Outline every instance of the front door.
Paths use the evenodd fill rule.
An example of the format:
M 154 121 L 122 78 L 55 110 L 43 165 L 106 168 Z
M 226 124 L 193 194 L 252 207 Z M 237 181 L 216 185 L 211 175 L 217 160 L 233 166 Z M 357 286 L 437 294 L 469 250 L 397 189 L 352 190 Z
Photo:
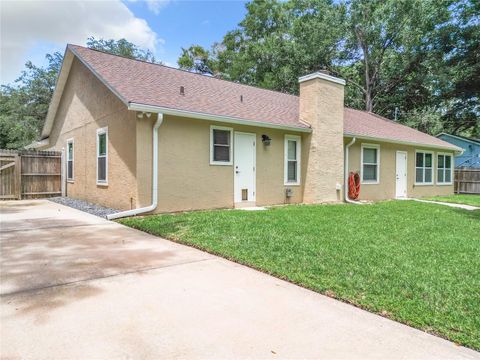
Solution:
M 396 154 L 396 198 L 403 198 L 407 197 L 407 153 L 402 151 L 397 151 Z
M 234 143 L 234 201 L 236 205 L 241 205 L 241 203 L 251 203 L 247 205 L 255 205 L 255 175 L 256 159 L 255 154 L 256 138 L 255 134 L 238 132 L 235 132 Z

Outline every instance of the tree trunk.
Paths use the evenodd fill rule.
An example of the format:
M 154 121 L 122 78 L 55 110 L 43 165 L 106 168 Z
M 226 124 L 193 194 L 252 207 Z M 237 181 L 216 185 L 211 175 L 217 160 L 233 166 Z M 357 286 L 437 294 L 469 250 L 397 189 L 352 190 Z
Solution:
M 372 95 L 371 86 L 369 85 L 367 85 L 366 93 L 365 106 L 365 110 L 369 112 L 373 112 L 373 99 Z

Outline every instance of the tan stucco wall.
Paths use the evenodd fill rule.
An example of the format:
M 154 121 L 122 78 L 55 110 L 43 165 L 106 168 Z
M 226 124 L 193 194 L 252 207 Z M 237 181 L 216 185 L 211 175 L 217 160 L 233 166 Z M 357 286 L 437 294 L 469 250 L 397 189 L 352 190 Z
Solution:
M 361 144 L 376 144 L 380 145 L 380 180 L 379 184 L 361 184 L 360 199 L 367 200 L 378 200 L 391 199 L 395 198 L 396 174 L 396 151 L 403 151 L 407 152 L 407 196 L 415 198 L 428 196 L 453 194 L 453 185 L 436 185 L 436 179 L 437 161 L 436 156 L 437 152 L 445 153 L 445 151 L 418 146 L 410 146 L 381 142 L 357 140 L 354 145 L 351 146 L 349 152 L 349 171 L 357 171 L 360 175 L 361 163 Z M 415 150 L 426 150 L 434 152 L 434 167 L 433 171 L 434 181 L 434 185 L 415 185 Z M 346 138 L 345 143 L 349 142 L 352 138 Z
M 256 134 L 256 205 L 262 205 L 283 204 L 287 201 L 285 197 L 285 188 L 289 187 L 293 189 L 293 196 L 288 202 L 295 203 L 302 202 L 302 186 L 284 186 L 284 134 L 302 135 L 296 132 L 236 125 L 165 115 L 163 123 L 159 130 L 159 193 L 157 212 L 168 212 L 199 209 L 230 208 L 234 206 L 234 165 L 210 165 L 210 125 L 230 127 L 235 131 L 247 132 Z M 151 163 L 151 128 L 155 119 L 137 126 L 137 136 L 138 152 L 144 161 L 144 169 Z M 151 173 L 146 177 L 142 171 L 142 176 L 138 176 L 139 197 L 143 205 L 149 204 L 151 183 L 149 179 Z M 261 134 L 267 134 L 272 140 L 270 146 L 264 146 L 261 141 Z M 301 169 L 303 178 L 306 164 L 302 161 Z M 306 148 L 302 142 L 302 159 Z M 142 167 L 138 163 L 136 168 Z M 139 132 L 141 126 L 143 130 Z
M 199 209 L 230 208 L 234 206 L 234 165 L 222 166 L 210 164 L 210 125 L 230 127 L 237 131 L 256 134 L 256 204 L 260 206 L 289 203 L 337 201 L 342 199 L 343 191 L 336 190 L 336 183 L 343 185 L 343 145 L 351 139 L 343 139 L 343 92 L 343 86 L 329 82 L 315 80 L 301 83 L 301 119 L 312 124 L 313 133 L 309 133 L 238 125 L 165 115 L 159 134 L 158 212 L 168 212 Z M 50 138 L 51 148 L 57 150 L 66 148 L 67 139 L 74 138 L 74 181 L 67 184 L 67 195 L 121 210 L 150 205 L 152 197 L 152 128 L 157 116 L 138 118 L 137 113 L 130 111 L 87 69 L 78 60 L 74 60 L 56 116 Z M 415 149 L 433 150 L 425 148 L 377 142 L 380 146 L 380 184 L 362 184 L 360 199 L 381 200 L 395 197 L 395 160 L 397 150 L 408 151 L 408 169 L 407 196 L 412 197 L 453 193 L 453 185 L 414 186 L 415 166 Z M 302 145 L 300 186 L 284 185 L 284 140 L 286 134 L 301 136 Z M 96 130 L 108 126 L 108 186 L 96 185 Z M 359 171 L 361 140 L 350 148 L 349 171 Z M 262 133 L 272 138 L 270 146 L 263 146 L 261 139 Z M 287 187 L 293 189 L 293 197 L 287 199 L 284 192 Z M 436 176 L 436 156 L 435 158 L 434 179 Z
M 342 201 L 342 190 L 337 189 L 337 184 L 343 185 L 343 148 L 344 85 L 317 78 L 300 83 L 300 120 L 310 124 L 313 131 L 306 139 L 305 145 L 308 150 L 306 159 L 307 165 L 305 180 L 304 202 L 309 203 L 329 202 Z
M 136 182 L 136 127 L 135 114 L 131 112 L 78 60 L 74 59 L 72 66 L 54 122 L 50 138 L 51 149 L 59 150 L 66 149 L 67 139 L 74 138 L 74 181 L 67 183 L 67 196 L 77 198 L 117 209 L 129 209 L 136 206 L 137 189 Z M 96 184 L 96 129 L 108 126 L 108 186 L 100 186 Z

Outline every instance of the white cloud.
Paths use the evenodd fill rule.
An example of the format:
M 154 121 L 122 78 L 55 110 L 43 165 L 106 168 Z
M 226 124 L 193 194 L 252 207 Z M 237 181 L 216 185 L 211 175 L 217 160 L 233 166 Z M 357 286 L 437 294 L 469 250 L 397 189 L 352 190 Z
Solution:
M 150 11 L 157 15 L 161 12 L 159 11 L 171 1 L 169 0 L 146 0 L 147 6 Z
M 77 0 L 51 1 L 29 1 L 9 0 L 0 2 L 1 24 L 1 67 L 0 78 L 2 84 L 13 81 L 19 74 L 26 60 L 26 56 L 31 49 L 43 43 L 54 45 L 62 52 L 67 43 L 84 45 L 88 37 L 93 36 L 97 38 L 114 39 L 125 38 L 129 41 L 155 52 L 158 46 L 164 43 L 150 27 L 146 20 L 136 17 L 121 0 L 99 1 Z

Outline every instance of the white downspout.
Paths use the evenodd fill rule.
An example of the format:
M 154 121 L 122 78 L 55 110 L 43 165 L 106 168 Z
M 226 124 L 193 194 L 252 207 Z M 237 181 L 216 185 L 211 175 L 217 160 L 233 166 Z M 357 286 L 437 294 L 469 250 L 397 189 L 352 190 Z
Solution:
M 156 209 L 158 202 L 158 134 L 159 128 L 163 121 L 163 114 L 158 112 L 158 116 L 153 128 L 153 157 L 152 155 L 153 161 L 152 188 L 152 204 L 146 207 L 135 209 L 107 215 L 107 219 L 111 220 L 131 216 L 138 215 L 138 214 L 150 212 Z
M 349 148 L 356 142 L 356 138 L 354 136 L 353 139 L 346 145 L 345 150 L 345 156 L 344 167 L 345 165 L 344 174 L 344 197 L 346 202 L 354 204 L 361 204 L 360 202 L 354 201 L 350 199 L 349 200 L 348 191 L 348 178 L 349 158 Z

